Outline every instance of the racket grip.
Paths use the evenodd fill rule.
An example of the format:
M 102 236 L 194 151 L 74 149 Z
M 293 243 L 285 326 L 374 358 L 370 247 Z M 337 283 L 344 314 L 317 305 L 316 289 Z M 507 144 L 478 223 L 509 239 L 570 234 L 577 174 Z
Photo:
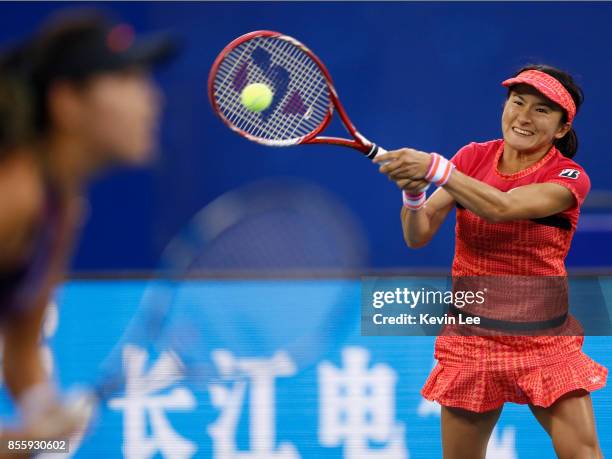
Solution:
M 382 147 L 378 146 L 378 149 L 376 155 L 380 157 L 388 153 L 388 151 Z
M 372 160 L 377 157 L 383 156 L 384 155 L 388 153 L 388 151 L 382 147 L 379 146 L 375 144 L 373 144 L 371 149 L 367 155 L 368 158 Z

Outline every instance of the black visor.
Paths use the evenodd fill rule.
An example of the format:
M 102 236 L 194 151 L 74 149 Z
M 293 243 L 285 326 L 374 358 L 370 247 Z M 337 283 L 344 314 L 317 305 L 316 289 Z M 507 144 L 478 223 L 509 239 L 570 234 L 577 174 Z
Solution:
M 53 24 L 47 33 L 43 33 L 35 39 L 33 45 L 38 54 L 33 60 L 34 73 L 38 79 L 49 81 L 63 78 L 72 79 L 82 79 L 98 73 L 123 70 L 134 66 L 153 67 L 168 60 L 177 54 L 179 46 L 177 40 L 168 33 L 158 33 L 143 37 L 136 37 L 132 27 L 127 24 L 113 24 L 99 18 L 95 20 L 87 20 Z

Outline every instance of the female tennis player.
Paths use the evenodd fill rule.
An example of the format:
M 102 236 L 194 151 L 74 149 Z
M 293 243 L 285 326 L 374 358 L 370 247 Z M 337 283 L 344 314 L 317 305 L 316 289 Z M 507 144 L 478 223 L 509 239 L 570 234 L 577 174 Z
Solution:
M 415 249 L 428 243 L 452 208 L 457 206 L 456 249 L 452 271 L 454 279 L 464 276 L 567 276 L 564 263 L 577 222 L 580 208 L 590 188 L 589 177 L 573 159 L 579 143 L 571 124 L 583 99 L 582 92 L 568 73 L 543 65 L 523 67 L 514 77 L 501 83 L 509 89 L 501 120 L 503 139 L 466 145 L 449 161 L 440 155 L 405 148 L 394 151 L 375 161 L 383 164 L 380 169 L 403 190 L 402 226 L 407 245 Z M 442 405 L 442 443 L 445 458 L 484 458 L 489 438 L 506 402 L 528 404 L 536 418 L 551 437 L 556 454 L 561 458 L 602 458 L 596 431 L 590 392 L 605 386 L 608 370 L 582 353 L 583 336 L 544 336 L 535 336 L 438 336 L 434 354 L 438 362 L 422 389 L 423 396 Z M 428 182 L 440 186 L 428 200 L 421 190 Z
M 89 14 L 53 20 L 34 37 L 5 56 L 1 72 L 13 82 L 19 81 L 23 90 L 19 102 L 4 104 L 2 108 L 12 107 L 2 120 L 3 146 L 0 161 L 0 240 L 4 241 L 0 255 L 0 312 L 4 349 L 3 372 L 7 387 L 17 402 L 25 422 L 25 432 L 47 437 L 72 432 L 80 419 L 59 397 L 43 367 L 39 351 L 39 340 L 42 321 L 53 290 L 63 278 L 78 231 L 83 219 L 84 197 L 89 180 L 112 165 L 137 165 L 146 163 L 155 147 L 160 101 L 159 91 L 149 76 L 150 67 L 171 56 L 175 44 L 167 37 L 153 37 L 137 42 L 130 26 L 111 23 L 99 14 Z

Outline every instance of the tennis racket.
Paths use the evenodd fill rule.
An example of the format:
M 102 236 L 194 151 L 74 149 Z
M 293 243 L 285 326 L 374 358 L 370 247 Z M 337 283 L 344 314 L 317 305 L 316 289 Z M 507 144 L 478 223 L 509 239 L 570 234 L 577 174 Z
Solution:
M 230 129 L 249 140 L 265 145 L 281 147 L 303 144 L 329 144 L 352 148 L 372 159 L 387 152 L 385 149 L 370 141 L 357 131 L 340 102 L 329 72 L 319 58 L 298 40 L 278 32 L 264 30 L 248 33 L 234 40 L 225 47 L 214 61 L 208 78 L 208 93 L 213 110 Z M 272 101 L 268 108 L 260 112 L 249 111 L 240 101 L 241 91 L 251 83 L 262 83 L 271 88 L 273 95 Z M 330 123 L 335 109 L 352 139 L 320 135 Z
M 366 240 L 358 222 L 344 204 L 320 187 L 300 180 L 284 179 L 257 182 L 225 193 L 200 210 L 173 238 L 164 250 L 156 276 L 149 280 L 141 302 L 128 327 L 89 385 L 98 402 L 108 400 L 124 389 L 126 378 L 125 349 L 136 346 L 151 355 L 165 355 L 167 372 L 176 372 L 176 378 L 196 391 L 208 390 L 211 381 L 228 380 L 227 359 L 271 358 L 280 354 L 298 372 L 318 362 L 325 353 L 338 347 L 359 324 L 359 290 L 354 283 L 365 265 L 367 253 Z

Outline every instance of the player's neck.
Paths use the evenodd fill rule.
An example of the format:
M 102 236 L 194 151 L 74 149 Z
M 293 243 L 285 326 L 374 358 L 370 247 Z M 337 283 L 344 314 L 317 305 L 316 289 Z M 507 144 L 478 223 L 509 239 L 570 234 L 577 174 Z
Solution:
M 44 146 L 45 160 L 43 165 L 50 179 L 57 188 L 63 192 L 68 194 L 81 193 L 83 189 L 94 174 L 97 169 L 96 165 L 92 162 L 92 157 L 79 141 L 70 137 L 59 134 L 57 135 L 51 135 Z
M 505 174 L 513 174 L 525 169 L 541 160 L 550 150 L 551 146 L 545 146 L 535 150 L 518 150 L 505 143 L 503 153 L 501 156 L 498 166 L 499 171 Z

